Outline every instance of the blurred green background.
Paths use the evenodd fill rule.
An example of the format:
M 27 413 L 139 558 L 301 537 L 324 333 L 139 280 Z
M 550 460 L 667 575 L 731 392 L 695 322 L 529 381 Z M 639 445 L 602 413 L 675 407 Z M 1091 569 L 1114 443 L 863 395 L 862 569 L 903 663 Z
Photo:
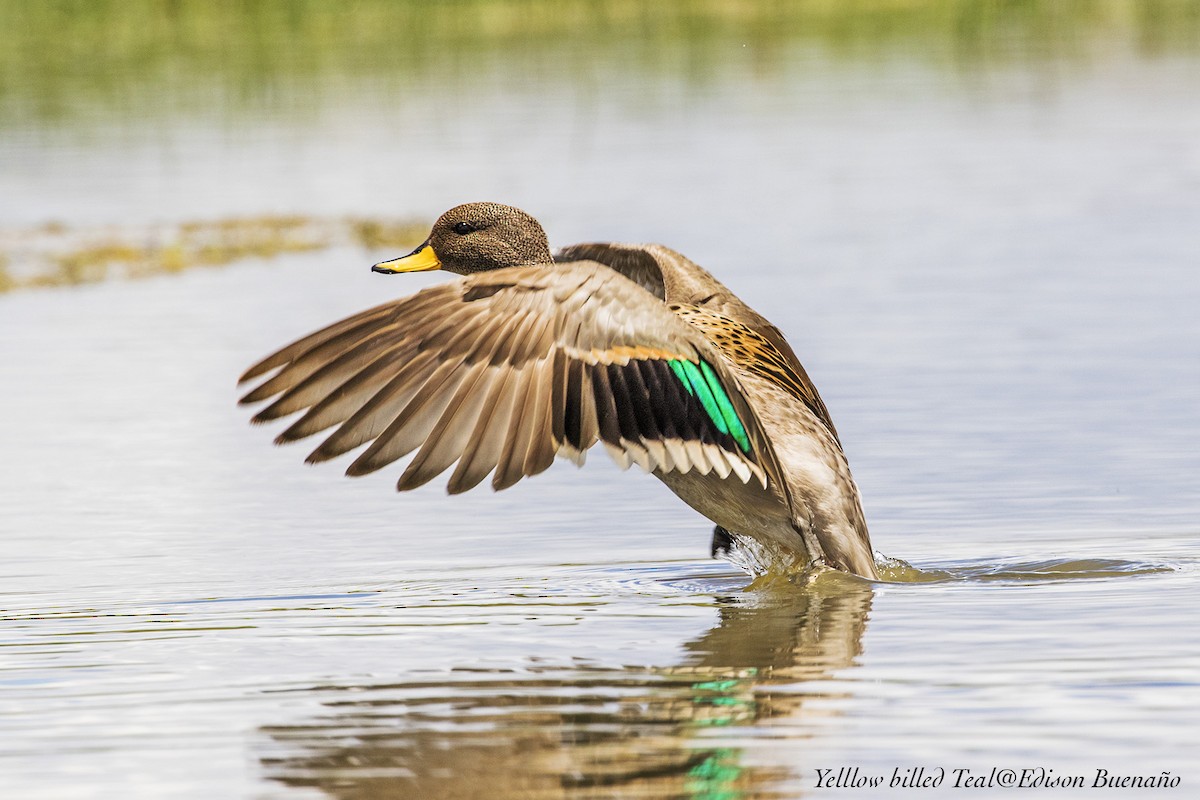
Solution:
M 442 206 L 482 196 L 562 210 L 567 218 L 616 221 L 618 229 L 580 227 L 579 236 L 679 237 L 688 231 L 623 225 L 617 207 L 675 205 L 681 196 L 746 194 L 724 205 L 796 203 L 796 192 L 769 186 L 772 172 L 819 185 L 829 180 L 794 162 L 808 148 L 831 164 L 857 156 L 837 127 L 855 137 L 897 127 L 943 131 L 939 113 L 1037 113 L 1097 79 L 1124 96 L 1105 100 L 1107 124 L 1126 124 L 1140 95 L 1170 106 L 1198 75 L 1200 3 L 1193 0 L 901 0 L 641 3 L 630 0 L 447 0 L 443 2 L 180 0 L 0 0 L 0 290 L 95 281 L 113 275 L 143 275 L 352 243 L 370 248 L 407 246 Z M 791 130 L 795 150 L 776 154 L 746 136 Z M 982 145 L 993 158 L 1005 158 L 1004 145 Z M 902 166 L 911 146 L 888 159 Z M 634 192 L 647 173 L 663 173 Z M 857 145 L 878 149 L 884 137 Z
M 1200 40 L 1200 4 L 1187 0 L 852 0 L 640 2 L 633 0 L 445 0 L 430 2 L 376 0 L 265 2 L 222 0 L 3 0 L 0 4 L 0 127 L 18 124 L 65 125 L 197 111 L 235 115 L 246 109 L 302 110 L 351 84 L 378 83 L 398 87 L 429 76 L 449 87 L 471 85 L 495 59 L 518 62 L 529 73 L 555 72 L 564 80 L 587 82 L 596 62 L 618 63 L 624 72 L 656 74 L 700 86 L 723 67 L 732 46 L 752 47 L 756 68 L 767 74 L 783 72 L 791 48 L 799 43 L 816 49 L 823 58 L 862 62 L 900 56 L 948 70 L 969 73 L 999 65 L 1069 62 L 1080 65 L 1129 51 L 1144 57 L 1195 52 Z

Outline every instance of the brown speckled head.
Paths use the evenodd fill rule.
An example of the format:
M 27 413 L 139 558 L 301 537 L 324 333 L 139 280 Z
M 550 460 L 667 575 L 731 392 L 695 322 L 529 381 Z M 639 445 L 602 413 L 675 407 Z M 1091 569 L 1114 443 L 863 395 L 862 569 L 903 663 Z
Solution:
M 441 269 L 464 275 L 508 267 L 553 263 L 547 238 L 538 221 L 522 210 L 498 203 L 476 202 L 457 206 L 444 213 L 435 223 L 428 239 L 408 256 L 374 265 L 374 271 L 389 273 Z

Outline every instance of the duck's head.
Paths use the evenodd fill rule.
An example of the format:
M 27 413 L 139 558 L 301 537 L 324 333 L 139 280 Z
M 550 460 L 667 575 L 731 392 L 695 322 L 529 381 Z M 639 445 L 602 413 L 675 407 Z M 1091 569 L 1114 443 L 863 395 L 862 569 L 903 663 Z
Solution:
M 552 263 L 552 259 L 547 238 L 540 224 L 532 216 L 517 208 L 492 202 L 477 202 L 457 206 L 444 213 L 435 223 L 428 238 L 409 255 L 373 265 L 372 271 L 386 274 L 441 269 L 460 274 L 467 274 L 509 267 Z

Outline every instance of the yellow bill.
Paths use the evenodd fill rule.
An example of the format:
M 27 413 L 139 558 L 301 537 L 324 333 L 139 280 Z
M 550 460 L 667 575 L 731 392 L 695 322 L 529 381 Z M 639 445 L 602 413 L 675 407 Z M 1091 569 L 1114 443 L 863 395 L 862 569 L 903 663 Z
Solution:
M 402 257 L 374 264 L 371 271 L 387 274 L 435 270 L 442 267 L 440 260 L 427 240 L 412 252 Z

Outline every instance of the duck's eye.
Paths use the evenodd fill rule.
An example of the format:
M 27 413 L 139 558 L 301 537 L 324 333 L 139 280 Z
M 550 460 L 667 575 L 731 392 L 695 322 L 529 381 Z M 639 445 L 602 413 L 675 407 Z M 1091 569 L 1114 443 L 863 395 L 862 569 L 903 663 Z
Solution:
M 475 229 L 470 223 L 464 222 L 458 222 L 451 228 L 457 235 L 464 235 L 474 231 Z

